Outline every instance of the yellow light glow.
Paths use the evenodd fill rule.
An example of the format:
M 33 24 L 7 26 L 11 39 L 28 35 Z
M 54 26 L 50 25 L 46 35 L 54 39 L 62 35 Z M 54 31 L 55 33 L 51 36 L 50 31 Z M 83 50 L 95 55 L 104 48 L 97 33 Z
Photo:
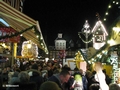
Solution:
M 43 40 L 43 37 L 39 38 L 42 40 Z
M 31 44 L 27 44 L 27 47 L 30 48 L 31 48 Z
M 120 2 L 116 2 L 116 5 L 120 4 L 118 3 Z
M 38 38 L 39 36 L 40 35 L 35 36 Z
M 101 55 L 99 54 L 96 56 L 99 57 Z
M 47 51 L 46 54 L 49 54 Z
M 104 18 L 104 21 L 106 21 L 106 18 Z
M 102 52 L 103 53 L 105 53 L 104 49 Z
M 113 30 L 116 31 L 120 31 L 120 28 L 118 27 L 113 27 Z
M 5 49 L 6 46 L 4 42 L 2 45 Z
M 108 8 L 111 8 L 111 5 L 109 5 Z
M 115 41 L 112 39 L 110 40 L 108 40 L 107 43 L 111 45 L 110 46 L 114 45 Z
M 115 3 L 115 1 L 112 2 Z
M 108 12 L 106 12 L 106 15 L 108 15 Z
M 20 34 L 21 38 L 23 35 L 24 34 Z

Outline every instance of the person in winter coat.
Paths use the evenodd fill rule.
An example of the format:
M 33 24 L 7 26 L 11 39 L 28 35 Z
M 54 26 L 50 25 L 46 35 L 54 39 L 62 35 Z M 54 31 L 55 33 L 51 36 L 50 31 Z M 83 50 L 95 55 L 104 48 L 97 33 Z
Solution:
M 38 65 L 37 64 L 33 64 L 32 67 L 33 68 L 27 71 L 30 77 L 30 82 L 35 82 L 37 86 L 37 90 L 39 90 L 40 87 L 43 82 L 43 79 L 40 72 L 38 70 Z
M 70 77 L 70 75 L 69 71 L 65 70 L 62 70 L 61 72 L 57 74 L 53 74 L 52 76 L 48 78 L 48 81 L 52 81 L 58 84 L 59 88 L 62 88 L 60 89 L 65 90 L 64 87 L 65 89 L 64 84 L 65 83 L 67 83 Z

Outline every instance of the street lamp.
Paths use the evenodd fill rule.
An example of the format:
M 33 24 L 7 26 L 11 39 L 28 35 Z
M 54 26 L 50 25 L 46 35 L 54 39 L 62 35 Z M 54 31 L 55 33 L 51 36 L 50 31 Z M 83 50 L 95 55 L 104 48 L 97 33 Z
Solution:
M 92 34 L 91 31 L 90 24 L 89 26 L 88 20 L 86 20 L 84 25 L 83 26 L 82 30 L 80 31 L 82 32 L 78 32 L 79 37 L 86 45 L 86 54 L 88 51 L 88 42 L 89 44 L 92 40 L 93 39 L 88 39 L 91 34 Z M 82 33 L 84 35 L 86 39 L 84 40 L 81 36 Z M 87 53 L 86 56 L 87 58 Z

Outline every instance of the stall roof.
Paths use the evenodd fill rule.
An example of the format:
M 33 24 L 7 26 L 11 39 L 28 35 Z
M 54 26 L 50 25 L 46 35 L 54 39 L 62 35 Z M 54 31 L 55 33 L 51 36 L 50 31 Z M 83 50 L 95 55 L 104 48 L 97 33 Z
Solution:
M 33 28 L 30 30 L 23 33 L 23 37 L 27 39 L 28 40 L 30 40 L 34 43 L 38 45 L 38 47 L 47 53 L 48 53 L 47 47 L 42 35 L 42 33 L 40 27 L 39 22 L 29 17 L 16 9 L 12 7 L 6 3 L 4 1 L 0 0 L 0 18 L 1 18 L 7 22 L 10 26 L 10 27 L 14 28 L 17 32 L 21 32 L 21 30 L 24 30 L 30 27 L 35 26 L 39 33 L 40 39 L 40 41 L 34 32 L 36 31 L 34 29 L 36 28 Z
M 119 43 L 120 37 L 119 33 L 120 29 L 120 16 L 119 15 L 115 21 L 114 21 L 110 27 L 109 35 L 108 40 L 114 39 L 112 38 L 115 37 L 117 38 L 113 40 L 115 41 L 111 43 L 107 43 L 102 47 L 90 58 L 88 59 L 91 61 L 95 61 L 93 60 L 102 62 L 107 63 L 109 62 L 110 64 L 110 61 L 108 61 L 109 59 L 108 60 L 109 56 L 110 53 L 108 52 L 110 52 L 112 48 L 112 50 L 119 49 L 117 50 L 119 53 L 120 47 L 120 41 Z M 119 29 L 116 33 L 113 29 L 113 27 L 115 27 L 119 28 Z

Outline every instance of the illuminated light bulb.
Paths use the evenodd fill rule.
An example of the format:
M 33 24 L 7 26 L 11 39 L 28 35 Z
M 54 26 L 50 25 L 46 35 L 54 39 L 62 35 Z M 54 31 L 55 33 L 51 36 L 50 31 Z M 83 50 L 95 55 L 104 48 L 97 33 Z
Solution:
M 120 4 L 118 3 L 120 2 L 116 2 L 116 5 Z
M 104 49 L 102 52 L 103 53 L 105 53 Z
M 112 2 L 115 3 L 115 1 Z
M 20 34 L 20 36 L 23 36 L 23 34 Z
M 94 61 L 94 58 L 92 58 L 92 61 Z
M 88 61 L 89 64 L 91 64 L 91 61 Z
M 49 54 L 47 51 L 46 54 Z
M 40 35 L 35 36 L 38 38 L 39 36 Z
M 99 55 L 98 53 L 97 57 L 101 56 Z
M 43 38 L 44 37 L 41 37 L 41 41 Z
M 106 18 L 104 18 L 104 21 L 106 21 Z
M 108 15 L 108 12 L 106 12 L 106 15 Z
M 111 8 L 111 5 L 109 5 L 108 8 Z

